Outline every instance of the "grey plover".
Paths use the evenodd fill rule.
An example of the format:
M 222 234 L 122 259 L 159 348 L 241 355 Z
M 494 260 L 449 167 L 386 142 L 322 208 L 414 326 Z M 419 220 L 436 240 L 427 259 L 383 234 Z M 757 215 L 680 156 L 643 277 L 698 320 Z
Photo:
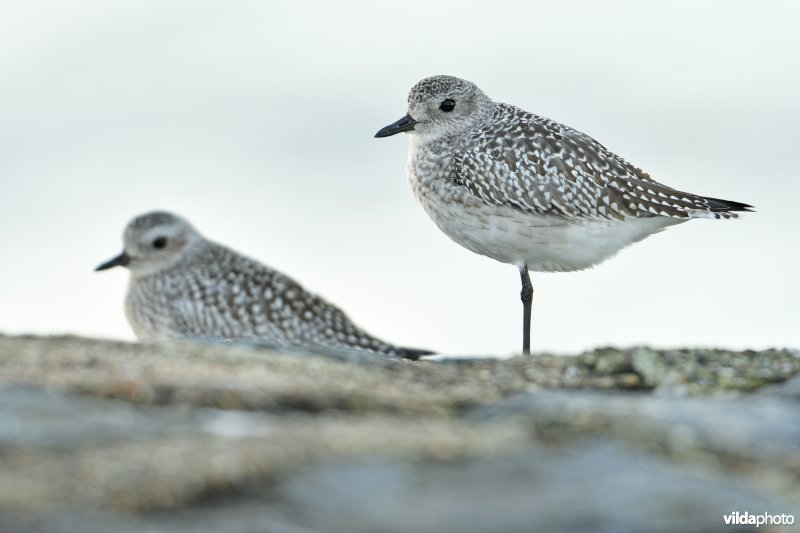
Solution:
M 630 244 L 691 218 L 737 218 L 736 211 L 750 211 L 751 205 L 678 191 L 659 183 L 587 135 L 566 126 L 511 105 L 494 102 L 473 83 L 451 76 L 434 76 L 421 80 L 409 91 L 406 116 L 377 132 L 376 137 L 387 137 L 404 131 L 411 134 L 407 172 L 412 192 L 439 228 L 454 241 L 474 252 L 518 267 L 522 283 L 523 319 L 523 353 L 530 353 L 530 315 L 533 290 L 528 271 L 576 271 L 594 266 Z
M 353 324 L 341 310 L 306 290 L 292 279 L 228 248 L 206 239 L 185 219 L 167 212 L 150 212 L 134 218 L 127 226 L 123 234 L 124 251 L 116 257 L 98 266 L 97 271 L 123 265 L 131 271 L 125 306 L 127 318 L 137 337 L 145 342 L 180 338 L 263 342 L 275 346 L 354 350 L 410 359 L 415 359 L 432 352 L 397 347 L 373 337 Z

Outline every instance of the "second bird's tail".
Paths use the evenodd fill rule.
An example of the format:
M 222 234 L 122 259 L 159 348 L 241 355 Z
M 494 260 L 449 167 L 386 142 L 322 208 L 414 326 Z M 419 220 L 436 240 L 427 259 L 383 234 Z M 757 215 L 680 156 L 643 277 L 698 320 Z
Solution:
M 436 353 L 428 350 L 417 349 L 411 348 L 396 348 L 397 355 L 402 358 L 411 360 L 416 361 L 420 359 L 420 357 L 427 355 L 432 355 Z

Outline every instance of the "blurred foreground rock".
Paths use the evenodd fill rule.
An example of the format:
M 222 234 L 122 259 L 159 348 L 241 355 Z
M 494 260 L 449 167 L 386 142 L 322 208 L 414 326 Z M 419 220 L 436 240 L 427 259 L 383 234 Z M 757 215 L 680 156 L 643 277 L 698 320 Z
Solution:
M 507 360 L 404 362 L 344 354 L 300 354 L 246 346 L 181 343 L 155 346 L 67 337 L 0 337 L 0 531 L 597 531 L 752 531 L 723 525 L 723 515 L 733 512 L 800 514 L 800 353 L 796 351 L 732 352 L 717 350 L 600 349 L 571 358 L 545 355 Z M 757 531 L 794 531 L 796 527 L 760 527 Z

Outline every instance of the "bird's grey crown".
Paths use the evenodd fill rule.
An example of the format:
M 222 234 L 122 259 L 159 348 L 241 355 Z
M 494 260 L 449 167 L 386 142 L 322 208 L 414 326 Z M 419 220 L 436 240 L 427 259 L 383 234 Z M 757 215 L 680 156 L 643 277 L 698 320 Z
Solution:
M 411 88 L 408 95 L 408 103 L 410 108 L 417 104 L 424 102 L 435 96 L 447 96 L 472 92 L 478 88 L 474 83 L 453 76 L 445 75 L 436 75 L 424 79 L 420 81 Z
M 128 225 L 129 230 L 135 230 L 141 232 L 160 226 L 172 225 L 177 223 L 184 222 L 183 219 L 171 213 L 164 211 L 153 211 L 137 216 Z

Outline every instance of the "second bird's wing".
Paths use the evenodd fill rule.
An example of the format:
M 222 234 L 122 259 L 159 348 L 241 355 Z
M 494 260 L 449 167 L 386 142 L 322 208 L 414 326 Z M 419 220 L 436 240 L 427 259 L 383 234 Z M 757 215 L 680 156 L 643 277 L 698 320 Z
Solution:
M 455 151 L 453 181 L 467 188 L 472 195 L 489 204 L 510 206 L 534 214 L 545 214 L 574 218 L 621 220 L 630 217 L 663 216 L 677 218 L 725 216 L 732 208 L 729 202 L 681 192 L 655 182 L 649 175 L 608 150 L 592 138 L 571 128 L 512 106 L 498 104 L 498 111 L 490 125 L 478 130 Z

